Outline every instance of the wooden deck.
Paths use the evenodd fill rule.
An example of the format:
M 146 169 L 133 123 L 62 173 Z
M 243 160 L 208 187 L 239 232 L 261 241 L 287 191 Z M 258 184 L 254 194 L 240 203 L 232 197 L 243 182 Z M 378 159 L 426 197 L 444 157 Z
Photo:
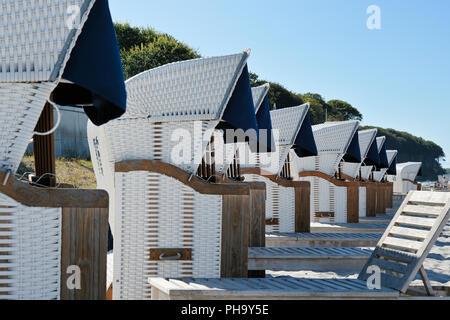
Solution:
M 271 233 L 266 235 L 266 246 L 269 247 L 375 247 L 381 237 L 382 233 Z
M 339 299 L 397 299 L 399 296 L 399 292 L 394 290 L 383 288 L 379 290 L 369 290 L 365 282 L 354 279 L 325 280 L 319 279 L 297 279 L 289 277 L 281 277 L 279 278 L 251 279 L 184 279 L 178 280 L 172 279 L 152 278 L 148 280 L 152 287 L 152 299 L 157 300 L 272 300 Z
M 308 270 L 320 272 L 327 271 L 360 270 L 362 269 L 373 251 L 367 248 L 340 248 L 336 247 L 326 248 L 293 248 L 249 248 L 249 262 L 248 266 L 249 270 L 295 271 L 304 270 Z
M 334 224 L 313 222 L 311 225 L 311 232 L 316 233 L 384 233 L 388 225 L 389 224 L 383 223 L 332 223 Z

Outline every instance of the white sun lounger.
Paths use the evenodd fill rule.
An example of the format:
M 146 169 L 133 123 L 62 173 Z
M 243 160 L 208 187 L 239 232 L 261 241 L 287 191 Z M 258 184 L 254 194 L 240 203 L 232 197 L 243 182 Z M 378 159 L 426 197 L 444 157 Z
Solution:
M 423 267 L 423 263 L 447 222 L 450 216 L 450 193 L 426 192 L 410 192 L 370 257 L 357 279 L 297 279 L 291 278 L 218 280 L 214 279 L 147 279 L 152 287 L 152 298 L 157 299 L 221 299 L 225 300 L 240 299 L 254 299 L 259 300 L 274 299 L 395 299 L 406 293 L 412 281 L 419 272 L 429 295 L 433 295 L 433 290 Z M 379 277 L 381 286 L 377 286 L 376 273 Z

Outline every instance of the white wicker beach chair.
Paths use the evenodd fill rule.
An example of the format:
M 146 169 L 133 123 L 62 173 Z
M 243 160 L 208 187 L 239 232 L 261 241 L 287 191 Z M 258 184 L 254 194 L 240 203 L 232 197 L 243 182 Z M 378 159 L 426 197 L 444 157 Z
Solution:
M 17 181 L 14 176 L 30 141 L 33 137 L 35 128 L 46 103 L 61 102 L 57 98 L 70 100 L 72 92 L 89 94 L 80 105 L 92 105 L 92 95 L 103 93 L 90 91 L 71 71 L 83 72 L 85 64 L 96 63 L 94 59 L 82 61 L 83 54 L 93 53 L 84 51 L 86 41 L 95 41 L 95 31 L 101 32 L 101 39 L 113 40 L 110 47 L 105 48 L 106 52 L 121 62 L 107 0 L 61 0 L 57 1 L 9 0 L 0 0 L 0 173 L 2 180 L 0 188 L 0 249 L 3 257 L 0 269 L 0 299 L 72 299 L 76 298 L 97 299 L 105 297 L 102 260 L 102 254 L 106 260 L 106 240 L 101 237 L 107 234 L 107 227 L 97 224 L 108 215 L 106 193 L 98 191 L 89 192 L 70 190 L 42 190 Z M 68 264 L 79 265 L 79 259 L 84 258 L 82 273 L 84 287 L 76 293 L 73 287 L 70 293 L 66 285 Z M 92 224 L 92 232 L 76 228 L 75 217 Z M 93 108 L 85 111 L 96 121 L 97 111 Z M 118 79 L 110 77 L 111 83 L 121 83 L 124 91 L 123 76 Z M 93 247 L 84 237 L 94 239 L 98 242 Z M 122 71 L 120 63 L 108 71 Z M 86 212 L 97 220 L 96 224 L 85 216 Z M 69 17 L 70 7 L 77 13 Z M 97 71 L 102 71 L 102 66 L 97 65 Z M 87 248 L 76 240 L 91 246 Z M 95 267 L 98 274 L 90 273 Z M 91 196 L 98 198 L 93 202 Z M 95 24 L 95 30 L 89 27 Z M 97 100 L 103 99 L 98 95 Z M 109 56 L 102 59 L 109 60 Z
M 350 181 L 356 181 L 358 176 L 360 179 L 363 174 L 363 170 L 362 166 L 368 155 L 371 146 L 375 140 L 378 129 L 371 129 L 369 130 L 359 131 L 359 140 L 361 155 L 362 163 L 352 163 L 344 162 L 342 166 L 342 174 L 345 175 L 344 178 Z M 366 217 L 367 191 L 367 186 L 362 182 L 359 187 L 359 217 Z
M 359 158 L 356 162 L 360 162 L 359 142 L 357 136 L 359 121 L 347 121 L 343 122 L 329 122 L 312 127 L 317 145 L 319 155 L 315 157 L 296 158 L 296 167 L 299 173 L 301 181 L 307 181 L 311 183 L 311 222 L 334 222 L 338 223 L 357 222 L 359 214 L 359 199 L 357 183 L 342 181 L 335 179 L 335 175 L 338 171 L 343 160 L 349 151 L 350 145 L 357 146 L 355 153 L 359 154 L 354 156 Z M 348 197 L 351 191 L 352 197 Z M 349 203 L 352 208 L 348 207 Z
M 225 300 L 242 299 L 253 299 L 257 300 L 268 299 L 396 299 L 407 293 L 411 283 L 419 272 L 426 290 L 426 295 L 434 296 L 433 289 L 428 279 L 423 263 L 446 224 L 450 216 L 450 193 L 426 192 L 416 192 L 410 192 L 395 216 L 359 275 L 358 279 L 303 279 L 284 277 L 256 280 L 172 279 L 148 279 L 153 287 L 153 299 L 169 300 L 188 299 L 221 299 Z M 379 285 L 375 280 L 379 278 Z
M 212 139 L 219 126 L 234 126 L 233 119 L 225 118 L 231 107 L 241 106 L 241 115 L 245 114 L 244 105 L 251 107 L 251 115 L 255 118 L 246 62 L 250 52 L 246 51 L 235 55 L 199 59 L 174 63 L 147 71 L 136 76 L 126 82 L 128 97 L 127 112 L 120 118 L 98 128 L 88 123 L 88 135 L 94 168 L 99 186 L 107 190 L 111 200 L 110 224 L 114 237 L 113 299 L 150 299 L 150 286 L 145 279 L 149 277 L 166 276 L 177 277 L 186 276 L 199 277 L 244 276 L 245 271 L 234 268 L 224 260 L 224 256 L 238 256 L 230 244 L 223 243 L 234 232 L 234 239 L 244 239 L 248 231 L 245 219 L 248 214 L 249 186 L 244 184 L 214 184 L 201 179 L 196 176 L 203 161 L 208 160 Z M 227 222 L 231 218 L 245 220 L 232 231 Z M 239 208 L 233 209 L 228 206 L 238 203 L 238 199 L 246 199 Z M 232 242 L 245 248 L 246 242 L 243 240 Z M 241 254 L 247 259 L 246 247 Z M 215 166 L 206 166 L 212 171 Z M 211 172 L 205 178 L 214 176 Z
M 244 173 L 245 181 L 257 181 L 265 183 L 267 196 L 266 203 L 266 232 L 295 232 L 299 227 L 302 214 L 299 200 L 301 189 L 309 189 L 309 185 L 303 185 L 297 182 L 298 186 L 296 186 L 289 173 L 290 169 L 290 151 L 294 144 L 309 110 L 309 103 L 301 106 L 287 108 L 276 110 L 270 112 L 271 117 L 276 150 L 274 153 L 254 153 L 245 146 L 240 150 L 240 156 L 245 155 L 247 161 L 241 161 L 241 168 Z
M 382 136 L 384 137 L 377 137 L 376 141 L 377 141 L 378 150 L 380 155 L 380 160 L 381 162 L 379 167 L 378 170 L 373 171 L 373 180 L 376 182 L 381 182 L 385 176 L 387 171 L 389 168 L 389 164 L 387 156 L 386 148 L 385 144 L 386 140 L 386 137 Z
M 418 175 L 419 177 L 422 166 L 422 162 L 408 162 L 406 163 L 398 163 L 396 169 L 397 173 L 395 177 L 394 186 L 394 194 L 406 195 L 410 191 L 418 190 L 421 186 L 415 181 Z

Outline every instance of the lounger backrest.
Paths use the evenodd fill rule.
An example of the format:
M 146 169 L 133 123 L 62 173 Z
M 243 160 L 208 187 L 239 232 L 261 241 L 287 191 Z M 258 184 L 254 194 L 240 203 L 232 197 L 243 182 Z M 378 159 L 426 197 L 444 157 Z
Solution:
M 440 192 L 432 192 L 412 191 L 408 195 L 400 208 L 380 240 L 372 255 L 363 269 L 359 277 L 360 280 L 367 280 L 371 275 L 368 269 L 372 266 L 378 266 L 381 270 L 381 286 L 398 290 L 405 293 L 408 288 L 410 283 L 415 277 L 450 217 L 450 193 Z

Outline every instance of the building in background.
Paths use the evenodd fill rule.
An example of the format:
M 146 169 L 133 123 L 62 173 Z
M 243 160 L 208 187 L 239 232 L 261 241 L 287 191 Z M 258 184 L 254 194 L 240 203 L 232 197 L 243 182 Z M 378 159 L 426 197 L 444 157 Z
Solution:
M 88 159 L 90 158 L 90 154 L 87 137 L 87 121 L 88 119 L 82 108 L 60 106 L 59 108 L 61 112 L 61 122 L 55 133 L 55 153 L 56 157 Z M 30 143 L 27 150 L 27 153 L 33 153 L 33 143 Z M 54 116 L 56 121 L 57 117 L 56 110 Z

